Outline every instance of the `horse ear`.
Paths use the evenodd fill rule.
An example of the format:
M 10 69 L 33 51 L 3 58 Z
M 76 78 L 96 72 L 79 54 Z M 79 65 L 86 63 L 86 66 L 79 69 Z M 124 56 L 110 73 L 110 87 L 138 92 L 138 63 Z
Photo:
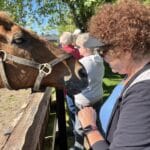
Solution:
M 13 19 L 11 18 L 11 14 L 8 12 L 0 11 L 0 24 L 4 25 L 4 26 L 6 30 L 10 30 L 12 25 L 13 25 Z
M 13 22 L 13 20 L 10 13 L 6 11 L 0 11 L 0 16 L 2 19 L 0 20 L 4 20 L 8 22 Z

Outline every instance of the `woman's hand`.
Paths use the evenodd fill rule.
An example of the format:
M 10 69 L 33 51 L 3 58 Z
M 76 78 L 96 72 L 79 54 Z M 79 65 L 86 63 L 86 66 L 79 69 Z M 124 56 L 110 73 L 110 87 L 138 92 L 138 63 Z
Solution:
M 95 110 L 91 107 L 86 107 L 82 109 L 78 112 L 78 117 L 80 121 L 83 128 L 88 127 L 86 126 L 90 125 L 96 126 L 96 114 Z
M 96 126 L 96 114 L 95 110 L 91 107 L 86 107 L 82 109 L 78 112 L 78 117 L 81 123 L 82 127 L 83 128 L 87 127 L 89 125 Z M 97 130 L 93 130 L 86 135 L 88 139 L 88 141 L 90 145 L 91 146 L 97 142 L 99 141 L 103 141 L 104 139 L 100 132 Z

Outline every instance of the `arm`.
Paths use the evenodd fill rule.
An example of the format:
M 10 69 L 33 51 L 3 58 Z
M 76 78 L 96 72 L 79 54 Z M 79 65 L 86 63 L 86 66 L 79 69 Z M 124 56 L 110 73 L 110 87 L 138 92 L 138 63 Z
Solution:
M 95 110 L 91 107 L 85 107 L 85 108 L 80 110 L 78 114 L 79 119 L 83 128 L 87 127 L 89 125 L 96 126 L 96 114 Z M 88 131 L 87 136 L 86 134 L 88 140 L 91 147 L 94 145 L 95 145 L 95 146 L 94 150 L 99 150 L 99 144 L 102 145 L 104 146 L 102 147 L 107 147 L 107 143 L 105 143 L 104 139 L 100 132 L 97 130 L 93 130 L 89 132 Z
M 113 138 L 109 146 L 106 141 L 95 135 L 98 133 L 90 133 L 94 136 L 94 140 L 88 135 L 87 134 L 90 143 L 93 149 L 94 150 L 139 150 L 150 149 L 150 131 L 149 133 L 150 127 L 150 81 L 146 81 L 137 84 L 130 88 L 127 92 L 125 97 L 123 98 L 120 110 L 119 121 L 118 119 L 117 127 L 113 134 Z M 87 124 L 84 118 L 82 117 L 89 118 L 89 112 L 85 111 L 83 116 L 79 115 L 79 118 L 83 127 L 86 127 L 83 125 L 87 125 Z M 89 124 L 93 123 L 92 119 L 90 119 Z M 99 132 L 100 136 L 102 135 Z
M 70 45 L 63 45 L 62 47 L 64 51 L 70 54 L 77 59 L 79 59 L 83 56 L 81 56 L 78 49 L 74 48 L 74 46 Z

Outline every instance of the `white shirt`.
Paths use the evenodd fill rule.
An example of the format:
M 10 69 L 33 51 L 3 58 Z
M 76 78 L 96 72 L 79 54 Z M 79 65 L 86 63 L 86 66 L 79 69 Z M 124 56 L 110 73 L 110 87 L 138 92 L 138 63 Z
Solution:
M 85 68 L 87 72 L 88 76 L 88 85 L 86 89 L 85 89 L 80 93 L 75 95 L 75 102 L 76 106 L 80 108 L 84 106 L 88 106 L 93 104 L 100 100 L 102 98 L 103 94 L 102 80 L 104 75 L 104 67 L 103 60 L 100 56 L 96 54 L 97 55 L 91 55 L 84 57 L 79 60 L 80 62 Z

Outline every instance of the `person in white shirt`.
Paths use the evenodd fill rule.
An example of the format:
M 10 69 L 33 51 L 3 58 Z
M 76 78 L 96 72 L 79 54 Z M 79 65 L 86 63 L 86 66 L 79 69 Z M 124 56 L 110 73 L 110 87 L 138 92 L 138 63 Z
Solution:
M 81 56 L 82 55 L 83 56 L 79 61 L 85 68 L 87 72 L 88 76 L 88 85 L 81 93 L 74 95 L 74 100 L 77 111 L 78 110 L 82 109 L 84 107 L 88 106 L 92 106 L 94 107 L 96 111 L 98 107 L 99 109 L 100 103 L 101 98 L 102 100 L 103 95 L 103 91 L 102 82 L 104 74 L 104 67 L 103 60 L 100 55 L 96 52 L 96 49 L 101 46 L 102 46 L 102 43 L 93 37 L 88 34 L 90 33 L 83 33 L 79 35 L 78 36 L 76 40 L 76 45 L 78 48 Z M 75 141 L 74 148 L 75 150 L 84 149 L 83 143 L 84 139 L 83 131 L 82 131 L 80 123 L 76 114 L 75 119 L 75 133 L 74 131 L 75 137 Z

